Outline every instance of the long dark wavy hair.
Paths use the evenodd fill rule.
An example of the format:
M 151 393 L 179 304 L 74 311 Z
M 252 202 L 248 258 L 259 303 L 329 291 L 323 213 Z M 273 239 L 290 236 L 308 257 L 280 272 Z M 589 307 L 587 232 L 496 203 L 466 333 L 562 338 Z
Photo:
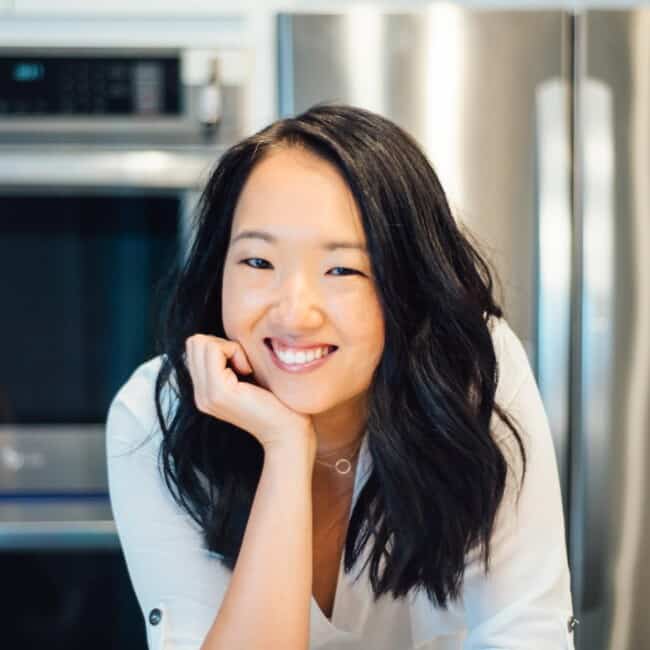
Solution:
M 369 575 L 375 600 L 388 591 L 397 599 L 414 589 L 425 589 L 431 602 L 442 608 L 460 596 L 468 552 L 477 549 L 488 573 L 491 535 L 505 489 L 508 462 L 490 430 L 491 413 L 496 412 L 517 441 L 525 476 L 526 454 L 517 425 L 495 401 L 498 367 L 487 320 L 504 315 L 493 297 L 493 283 L 489 265 L 455 221 L 436 173 L 413 137 L 379 114 L 348 105 L 321 103 L 295 117 L 279 120 L 231 147 L 219 159 L 201 195 L 194 216 L 194 238 L 187 256 L 167 277 L 168 293 L 155 343 L 163 361 L 155 385 L 156 412 L 163 435 L 160 451 L 165 482 L 176 501 L 201 527 L 205 546 L 230 570 L 234 569 L 263 465 L 263 448 L 255 437 L 233 425 L 200 412 L 194 403 L 192 382 L 184 357 L 186 338 L 198 332 L 226 338 L 222 321 L 222 275 L 235 207 L 244 184 L 255 165 L 276 147 L 302 147 L 334 165 L 342 174 L 359 207 L 385 323 L 385 350 L 369 386 L 367 441 L 373 467 L 352 509 L 345 546 L 344 571 L 350 572 L 372 536 Z M 172 389 L 175 398 L 163 408 L 163 390 Z

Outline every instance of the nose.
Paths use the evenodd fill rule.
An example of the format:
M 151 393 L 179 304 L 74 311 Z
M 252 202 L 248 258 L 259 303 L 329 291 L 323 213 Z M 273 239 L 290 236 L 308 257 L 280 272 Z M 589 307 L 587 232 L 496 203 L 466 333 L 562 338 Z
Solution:
M 272 309 L 274 325 L 281 331 L 288 333 L 294 331 L 300 332 L 305 329 L 311 329 L 320 325 L 323 319 L 322 312 L 320 308 L 320 292 L 307 277 L 305 273 L 294 273 L 288 275 L 279 285 Z

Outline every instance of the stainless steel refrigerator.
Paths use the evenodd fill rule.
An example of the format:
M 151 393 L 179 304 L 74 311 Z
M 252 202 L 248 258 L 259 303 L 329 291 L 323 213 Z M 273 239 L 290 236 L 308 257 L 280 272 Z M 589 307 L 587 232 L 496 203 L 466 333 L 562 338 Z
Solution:
M 282 13 L 277 20 L 279 116 L 293 115 L 322 100 L 342 101 L 372 109 L 396 121 L 419 139 L 445 187 L 456 216 L 478 236 L 502 283 L 501 298 L 509 321 L 526 346 L 549 416 L 560 474 L 576 616 L 575 643 L 578 650 L 637 650 L 650 647 L 650 616 L 645 616 L 650 574 L 642 559 L 650 547 L 650 517 L 645 502 L 645 474 L 650 465 L 650 447 L 645 440 L 650 407 L 650 10 L 581 12 L 480 10 L 438 2 L 412 10 L 389 11 L 360 4 L 336 13 Z
M 580 349 L 575 352 L 575 369 L 580 381 L 575 390 L 577 433 L 572 468 L 573 515 L 571 533 L 579 598 L 588 647 L 622 650 L 650 647 L 650 619 L 647 599 L 650 595 L 650 571 L 645 558 L 650 549 L 650 512 L 647 501 L 650 491 L 647 476 L 650 465 L 650 446 L 647 439 L 650 414 L 650 12 L 647 8 L 624 11 L 591 11 L 579 17 L 576 44 L 576 121 L 578 125 L 576 159 L 576 220 L 580 225 L 580 295 L 575 330 Z

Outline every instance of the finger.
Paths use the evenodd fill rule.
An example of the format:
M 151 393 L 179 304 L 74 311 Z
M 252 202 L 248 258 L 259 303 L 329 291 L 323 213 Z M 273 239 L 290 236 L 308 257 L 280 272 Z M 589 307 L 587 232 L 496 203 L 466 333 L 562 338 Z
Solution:
M 240 345 L 235 351 L 231 359 L 234 367 L 238 373 L 243 374 L 249 374 L 253 372 L 253 369 L 242 347 Z
M 239 342 L 223 339 L 223 344 L 222 348 L 228 360 L 230 360 L 237 373 L 242 374 L 249 374 L 253 372 L 253 369 L 249 361 L 243 348 Z
M 216 374 L 217 378 L 222 372 L 225 365 L 225 359 L 222 354 L 216 357 L 216 361 L 212 359 L 211 352 L 215 349 L 220 354 L 220 345 L 214 341 L 214 337 L 206 335 L 196 335 L 197 341 L 197 345 L 198 367 L 197 371 L 200 385 L 200 396 L 205 403 L 209 404 L 213 389 L 212 384 Z
M 227 376 L 226 370 L 227 358 L 222 348 L 223 344 L 222 340 L 215 337 L 211 337 L 204 341 L 203 354 L 203 358 L 206 375 L 205 383 L 206 393 L 211 401 L 220 399 L 220 396 L 223 391 L 223 386 Z

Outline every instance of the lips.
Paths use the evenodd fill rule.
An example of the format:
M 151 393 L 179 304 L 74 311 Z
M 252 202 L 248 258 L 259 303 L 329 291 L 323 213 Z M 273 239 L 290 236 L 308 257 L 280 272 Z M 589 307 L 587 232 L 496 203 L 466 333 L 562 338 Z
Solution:
M 319 343 L 307 345 L 300 345 L 290 344 L 278 338 L 264 338 L 264 344 L 272 350 L 274 349 L 274 343 L 276 348 L 279 347 L 283 349 L 300 350 L 304 351 L 321 348 L 327 348 L 329 353 L 336 350 L 338 346 L 326 343 Z

